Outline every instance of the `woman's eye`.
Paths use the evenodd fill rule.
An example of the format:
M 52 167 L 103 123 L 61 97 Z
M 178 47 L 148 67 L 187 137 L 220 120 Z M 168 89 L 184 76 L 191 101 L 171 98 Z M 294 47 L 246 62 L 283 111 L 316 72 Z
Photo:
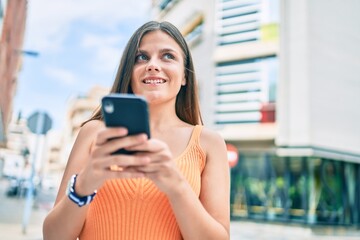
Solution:
M 172 54 L 168 53 L 165 53 L 163 56 L 164 59 L 174 59 L 175 58 Z
M 136 56 L 136 62 L 143 61 L 149 60 L 148 59 L 148 57 L 144 54 L 140 54 Z

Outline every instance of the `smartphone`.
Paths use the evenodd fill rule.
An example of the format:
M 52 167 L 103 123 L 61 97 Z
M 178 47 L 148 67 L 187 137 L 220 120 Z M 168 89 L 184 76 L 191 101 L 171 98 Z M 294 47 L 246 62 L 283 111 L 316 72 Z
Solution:
M 145 98 L 131 94 L 115 94 L 110 94 L 103 97 L 101 103 L 102 103 L 101 107 L 104 120 L 106 127 L 124 127 L 128 129 L 128 135 L 131 135 L 143 133 L 147 134 L 148 138 L 150 138 L 149 115 L 147 102 Z M 120 149 L 112 154 L 132 154 L 135 152 L 124 150 L 126 149 Z

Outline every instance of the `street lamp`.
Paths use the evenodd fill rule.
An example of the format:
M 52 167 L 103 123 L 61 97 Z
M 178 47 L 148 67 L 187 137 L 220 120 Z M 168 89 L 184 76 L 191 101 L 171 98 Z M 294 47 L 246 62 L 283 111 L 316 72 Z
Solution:
M 37 57 L 39 56 L 39 52 L 27 50 L 15 50 L 13 51 L 17 54 L 25 55 L 33 57 Z

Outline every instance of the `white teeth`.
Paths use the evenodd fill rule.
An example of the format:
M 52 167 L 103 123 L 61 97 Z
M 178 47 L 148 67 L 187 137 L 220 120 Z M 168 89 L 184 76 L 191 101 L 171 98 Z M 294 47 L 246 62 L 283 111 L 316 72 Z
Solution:
M 160 84 L 165 83 L 165 80 L 161 79 L 145 79 L 144 82 L 146 84 Z

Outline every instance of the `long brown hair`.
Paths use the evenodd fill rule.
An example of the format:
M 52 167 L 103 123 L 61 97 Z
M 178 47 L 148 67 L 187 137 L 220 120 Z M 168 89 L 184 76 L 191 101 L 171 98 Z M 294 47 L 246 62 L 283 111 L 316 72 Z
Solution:
M 109 93 L 128 93 L 132 94 L 133 92 L 131 88 L 131 78 L 135 62 L 137 52 L 142 39 L 147 33 L 158 30 L 162 31 L 167 34 L 177 42 L 183 52 L 184 58 L 184 64 L 186 85 L 182 86 L 176 98 L 176 102 L 175 107 L 177 116 L 183 121 L 193 125 L 199 124 L 203 124 L 199 105 L 197 84 L 194 69 L 193 62 L 189 48 L 185 40 L 179 30 L 172 24 L 168 22 L 161 22 L 151 21 L 146 23 L 136 30 L 129 40 L 123 52 L 117 72 L 115 80 Z M 99 106 L 93 116 L 82 124 L 83 125 L 89 121 L 94 120 L 103 120 L 101 109 Z

